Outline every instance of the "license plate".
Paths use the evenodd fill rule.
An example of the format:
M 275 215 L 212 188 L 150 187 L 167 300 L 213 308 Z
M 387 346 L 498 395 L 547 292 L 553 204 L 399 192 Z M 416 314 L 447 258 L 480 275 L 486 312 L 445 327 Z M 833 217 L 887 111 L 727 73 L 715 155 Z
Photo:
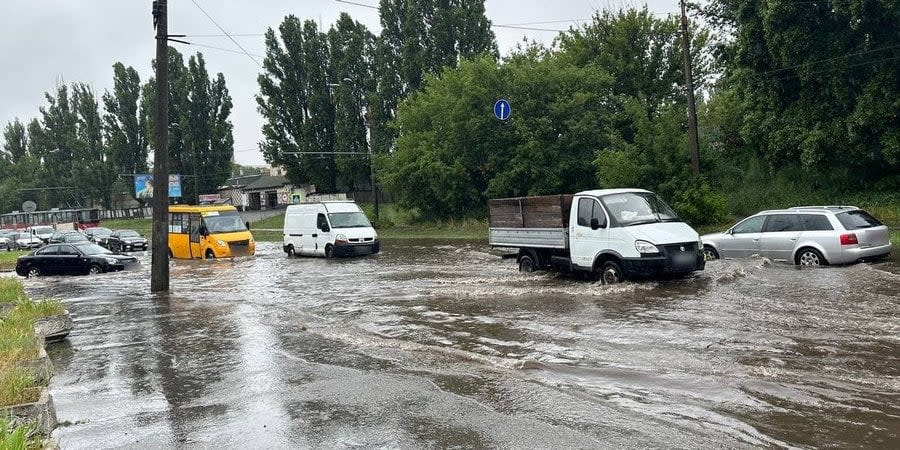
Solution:
M 690 265 L 694 264 L 695 259 L 695 255 L 691 253 L 687 252 L 681 252 L 673 255 L 673 263 L 677 265 Z

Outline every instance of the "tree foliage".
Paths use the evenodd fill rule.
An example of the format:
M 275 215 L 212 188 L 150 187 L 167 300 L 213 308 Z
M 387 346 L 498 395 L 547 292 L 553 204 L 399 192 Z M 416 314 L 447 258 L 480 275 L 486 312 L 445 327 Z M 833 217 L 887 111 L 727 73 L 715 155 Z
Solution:
M 46 104 L 39 108 L 39 116 L 25 124 L 17 118 L 7 124 L 3 132 L 3 151 L 0 157 L 0 205 L 5 211 L 19 209 L 24 200 L 35 200 L 41 209 L 98 205 L 111 208 L 113 195 L 132 192 L 132 175 L 148 172 L 148 153 L 153 134 L 152 113 L 155 96 L 153 78 L 143 86 L 136 70 L 116 62 L 113 67 L 113 87 L 98 99 L 92 88 L 83 82 L 59 86 L 55 92 L 45 94 Z M 169 48 L 171 97 L 169 101 L 170 172 L 198 176 L 186 178 L 184 184 L 185 200 L 195 199 L 194 178 L 199 192 L 212 192 L 230 176 L 233 151 L 232 126 L 229 119 L 232 103 L 222 73 L 211 79 L 207 72 L 202 54 L 192 56 L 185 67 L 181 53 Z

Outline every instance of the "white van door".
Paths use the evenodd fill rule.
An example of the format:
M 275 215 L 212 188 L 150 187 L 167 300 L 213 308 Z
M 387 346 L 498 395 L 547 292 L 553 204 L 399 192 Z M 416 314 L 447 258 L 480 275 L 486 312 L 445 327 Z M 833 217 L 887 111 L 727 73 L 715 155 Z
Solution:
M 300 220 L 301 226 L 299 232 L 300 236 L 301 246 L 299 251 L 301 254 L 311 256 L 316 254 L 316 213 L 311 211 L 304 211 Z
M 580 197 L 575 200 L 575 206 L 577 210 L 577 220 L 570 227 L 570 252 L 573 264 L 587 268 L 592 268 L 595 256 L 602 250 L 608 247 L 609 233 L 607 217 L 598 199 L 590 197 Z
M 316 228 L 315 232 L 316 250 L 316 254 L 323 256 L 326 254 L 325 250 L 327 245 L 332 244 L 332 235 L 331 228 L 325 213 L 318 213 L 316 219 Z

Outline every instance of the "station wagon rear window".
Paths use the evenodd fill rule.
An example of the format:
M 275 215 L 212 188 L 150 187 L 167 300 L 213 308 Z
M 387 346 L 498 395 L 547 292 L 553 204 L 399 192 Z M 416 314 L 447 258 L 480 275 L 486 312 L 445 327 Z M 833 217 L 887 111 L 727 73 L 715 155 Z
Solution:
M 846 230 L 853 230 L 881 226 L 883 224 L 863 210 L 856 210 L 838 214 L 836 216 Z

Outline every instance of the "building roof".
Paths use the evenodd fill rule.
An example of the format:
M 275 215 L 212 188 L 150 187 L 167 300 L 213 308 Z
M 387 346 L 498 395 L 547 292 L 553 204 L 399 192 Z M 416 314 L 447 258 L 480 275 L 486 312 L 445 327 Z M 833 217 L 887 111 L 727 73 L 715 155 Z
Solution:
M 285 176 L 277 176 L 263 175 L 254 181 L 244 186 L 243 190 L 258 190 L 282 187 L 291 183 Z
M 232 189 L 241 188 L 246 186 L 256 181 L 264 175 L 258 174 L 251 174 L 253 175 L 238 176 L 227 179 L 224 185 L 219 187 L 218 190 Z

